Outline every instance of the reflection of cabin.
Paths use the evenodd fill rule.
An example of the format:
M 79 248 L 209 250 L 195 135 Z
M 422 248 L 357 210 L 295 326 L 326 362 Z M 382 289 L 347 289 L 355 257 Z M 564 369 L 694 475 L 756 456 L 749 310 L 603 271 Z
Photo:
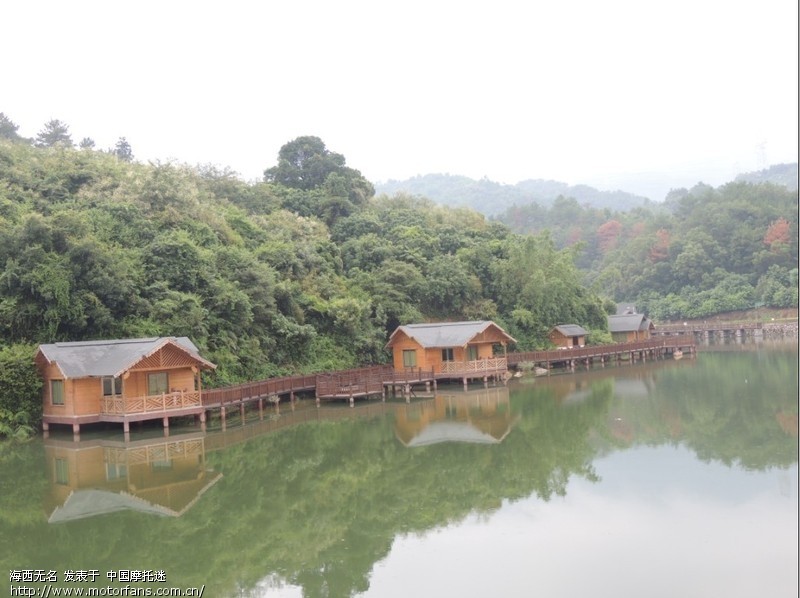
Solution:
M 78 434 L 81 424 L 100 422 L 122 422 L 125 432 L 129 431 L 129 422 L 162 418 L 166 428 L 169 417 L 204 413 L 201 398 L 201 370 L 217 367 L 199 355 L 197 347 L 186 337 L 163 337 L 159 338 L 56 343 L 40 345 L 35 359 L 44 379 L 43 400 L 43 425 L 46 432 L 51 424 L 72 424 L 74 433 Z
M 586 339 L 587 331 L 578 325 L 570 324 L 556 325 L 548 335 L 549 340 L 557 347 L 564 348 L 583 347 L 586 343 Z
M 127 443 L 104 440 L 77 443 L 49 439 L 45 441 L 45 452 L 50 485 L 46 507 L 51 524 L 124 510 L 170 516 L 179 516 L 192 506 L 204 492 L 220 478 L 222 474 L 206 469 L 204 439 L 199 433 L 176 439 L 164 438 Z
M 624 315 L 612 315 L 608 316 L 609 329 L 611 333 L 613 340 L 617 342 L 631 342 L 649 339 L 655 327 L 652 321 L 643 314 L 628 314 Z
M 505 386 L 477 391 L 472 391 L 462 394 L 438 395 L 432 400 L 405 406 L 395 411 L 395 432 L 398 439 L 407 447 L 416 447 L 448 442 L 454 442 L 478 444 L 499 444 L 511 429 L 513 422 L 509 399 L 509 391 Z
M 400 326 L 392 334 L 386 346 L 393 354 L 393 363 L 395 371 L 400 372 L 410 369 L 432 370 L 437 378 L 463 378 L 465 382 L 469 378 L 497 376 L 507 373 L 506 349 L 508 342 L 517 342 L 501 328 L 491 321 L 470 321 L 418 324 Z M 502 355 L 495 355 L 495 347 L 502 348 Z

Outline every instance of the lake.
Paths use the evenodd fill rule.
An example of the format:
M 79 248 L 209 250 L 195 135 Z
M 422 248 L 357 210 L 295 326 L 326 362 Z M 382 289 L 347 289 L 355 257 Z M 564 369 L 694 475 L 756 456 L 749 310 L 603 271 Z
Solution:
M 21 445 L 0 445 L 0 563 L 10 572 L 0 597 L 29 587 L 40 593 L 93 588 L 96 595 L 156 595 L 170 589 L 212 597 L 337 596 L 396 597 L 486 596 L 611 597 L 796 597 L 798 593 L 798 355 L 796 341 L 705 346 L 695 358 L 651 361 L 511 381 L 508 386 L 439 388 L 435 395 L 317 407 L 311 399 L 250 415 L 244 424 L 229 418 L 225 432 L 214 419 L 205 433 L 189 424 L 173 425 L 167 438 L 157 425 L 133 429 L 129 443 L 118 428 L 83 433 L 78 443 L 65 431 Z

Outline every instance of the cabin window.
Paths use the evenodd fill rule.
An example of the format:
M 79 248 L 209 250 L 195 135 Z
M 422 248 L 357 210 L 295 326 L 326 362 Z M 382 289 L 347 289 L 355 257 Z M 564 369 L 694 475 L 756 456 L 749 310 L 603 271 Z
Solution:
M 402 354 L 403 360 L 403 367 L 416 367 L 417 363 L 416 356 L 416 350 L 403 350 Z
M 472 346 L 468 346 L 468 359 L 469 361 L 473 361 L 478 359 L 478 347 L 474 345 Z
M 167 372 L 149 373 L 147 378 L 148 384 L 148 395 L 156 395 L 168 393 L 168 376 Z
M 454 352 L 453 348 L 446 348 L 442 349 L 442 361 L 454 361 Z
M 64 391 L 63 380 L 51 380 L 50 384 L 51 388 L 51 401 L 53 405 L 64 405 Z
M 102 379 L 103 389 L 103 396 L 107 396 L 122 395 L 122 379 L 119 377 L 105 377 Z
M 55 483 L 63 485 L 69 485 L 69 470 L 68 463 L 66 459 L 56 458 L 54 463 L 55 465 Z
M 106 477 L 108 481 L 123 479 L 127 477 L 127 467 L 125 464 L 113 463 L 106 463 Z

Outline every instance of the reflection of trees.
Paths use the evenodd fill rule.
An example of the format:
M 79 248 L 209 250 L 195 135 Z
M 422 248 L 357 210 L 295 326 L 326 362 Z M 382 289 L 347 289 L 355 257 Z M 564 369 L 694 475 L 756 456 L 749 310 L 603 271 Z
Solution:
M 616 379 L 613 400 L 604 423 L 595 431 L 607 445 L 621 447 L 637 444 L 656 444 L 681 442 L 693 449 L 702 461 L 716 460 L 729 465 L 736 464 L 749 469 L 764 469 L 770 467 L 785 467 L 797 462 L 797 383 L 798 369 L 796 347 L 794 351 L 761 351 L 722 355 L 712 352 L 704 352 L 695 360 L 678 364 L 660 363 L 632 367 L 624 385 Z M 623 389 L 631 388 L 632 379 L 639 379 L 649 390 L 641 396 L 625 395 Z
M 48 527 L 37 502 L 27 508 L 22 496 L 44 496 L 45 488 L 29 475 L 22 480 L 26 489 L 0 496 L 0 538 L 24 538 L 0 552 L 0 561 L 12 568 L 41 562 L 54 569 L 152 568 L 166 570 L 171 586 L 206 586 L 206 595 L 227 596 L 241 590 L 245 596 L 263 580 L 280 579 L 303 587 L 306 596 L 348 596 L 367 588 L 372 567 L 389 553 L 396 535 L 422 532 L 457 521 L 471 513 L 491 513 L 503 503 L 534 495 L 546 500 L 565 493 L 571 476 L 596 479 L 591 465 L 598 452 L 632 444 L 686 443 L 702 457 L 757 468 L 787 465 L 796 461 L 796 441 L 777 421 L 792 412 L 797 418 L 796 393 L 796 354 L 717 355 L 707 352 L 697 359 L 609 368 L 604 372 L 558 376 L 512 387 L 510 409 L 515 424 L 499 444 L 440 443 L 408 449 L 397 438 L 392 409 L 378 410 L 370 420 L 313 421 L 281 429 L 206 454 L 206 465 L 224 477 L 179 519 L 165 519 L 127 512 Z M 41 449 L 28 444 L 23 462 L 42 467 Z M 617 419 L 627 426 L 627 436 L 613 434 Z M 730 372 L 740 372 L 749 379 L 745 385 Z M 7 503 L 15 518 L 5 517 Z M 754 384 L 764 392 L 747 392 Z M 0 476 L 4 491 L 11 486 Z M 618 384 L 612 374 L 629 382 Z

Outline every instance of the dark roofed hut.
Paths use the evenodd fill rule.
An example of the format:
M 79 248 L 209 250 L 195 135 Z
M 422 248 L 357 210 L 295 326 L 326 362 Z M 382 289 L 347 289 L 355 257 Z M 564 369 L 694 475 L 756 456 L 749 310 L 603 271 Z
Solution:
M 617 342 L 632 342 L 649 339 L 652 331 L 656 328 L 652 321 L 643 314 L 629 314 L 627 315 L 620 315 L 608 316 L 609 330 L 612 334 L 612 338 Z
M 562 324 L 554 327 L 548 335 L 549 340 L 557 347 L 564 348 L 583 347 L 586 343 L 586 337 L 588 333 L 585 329 L 578 325 L 572 324 Z

